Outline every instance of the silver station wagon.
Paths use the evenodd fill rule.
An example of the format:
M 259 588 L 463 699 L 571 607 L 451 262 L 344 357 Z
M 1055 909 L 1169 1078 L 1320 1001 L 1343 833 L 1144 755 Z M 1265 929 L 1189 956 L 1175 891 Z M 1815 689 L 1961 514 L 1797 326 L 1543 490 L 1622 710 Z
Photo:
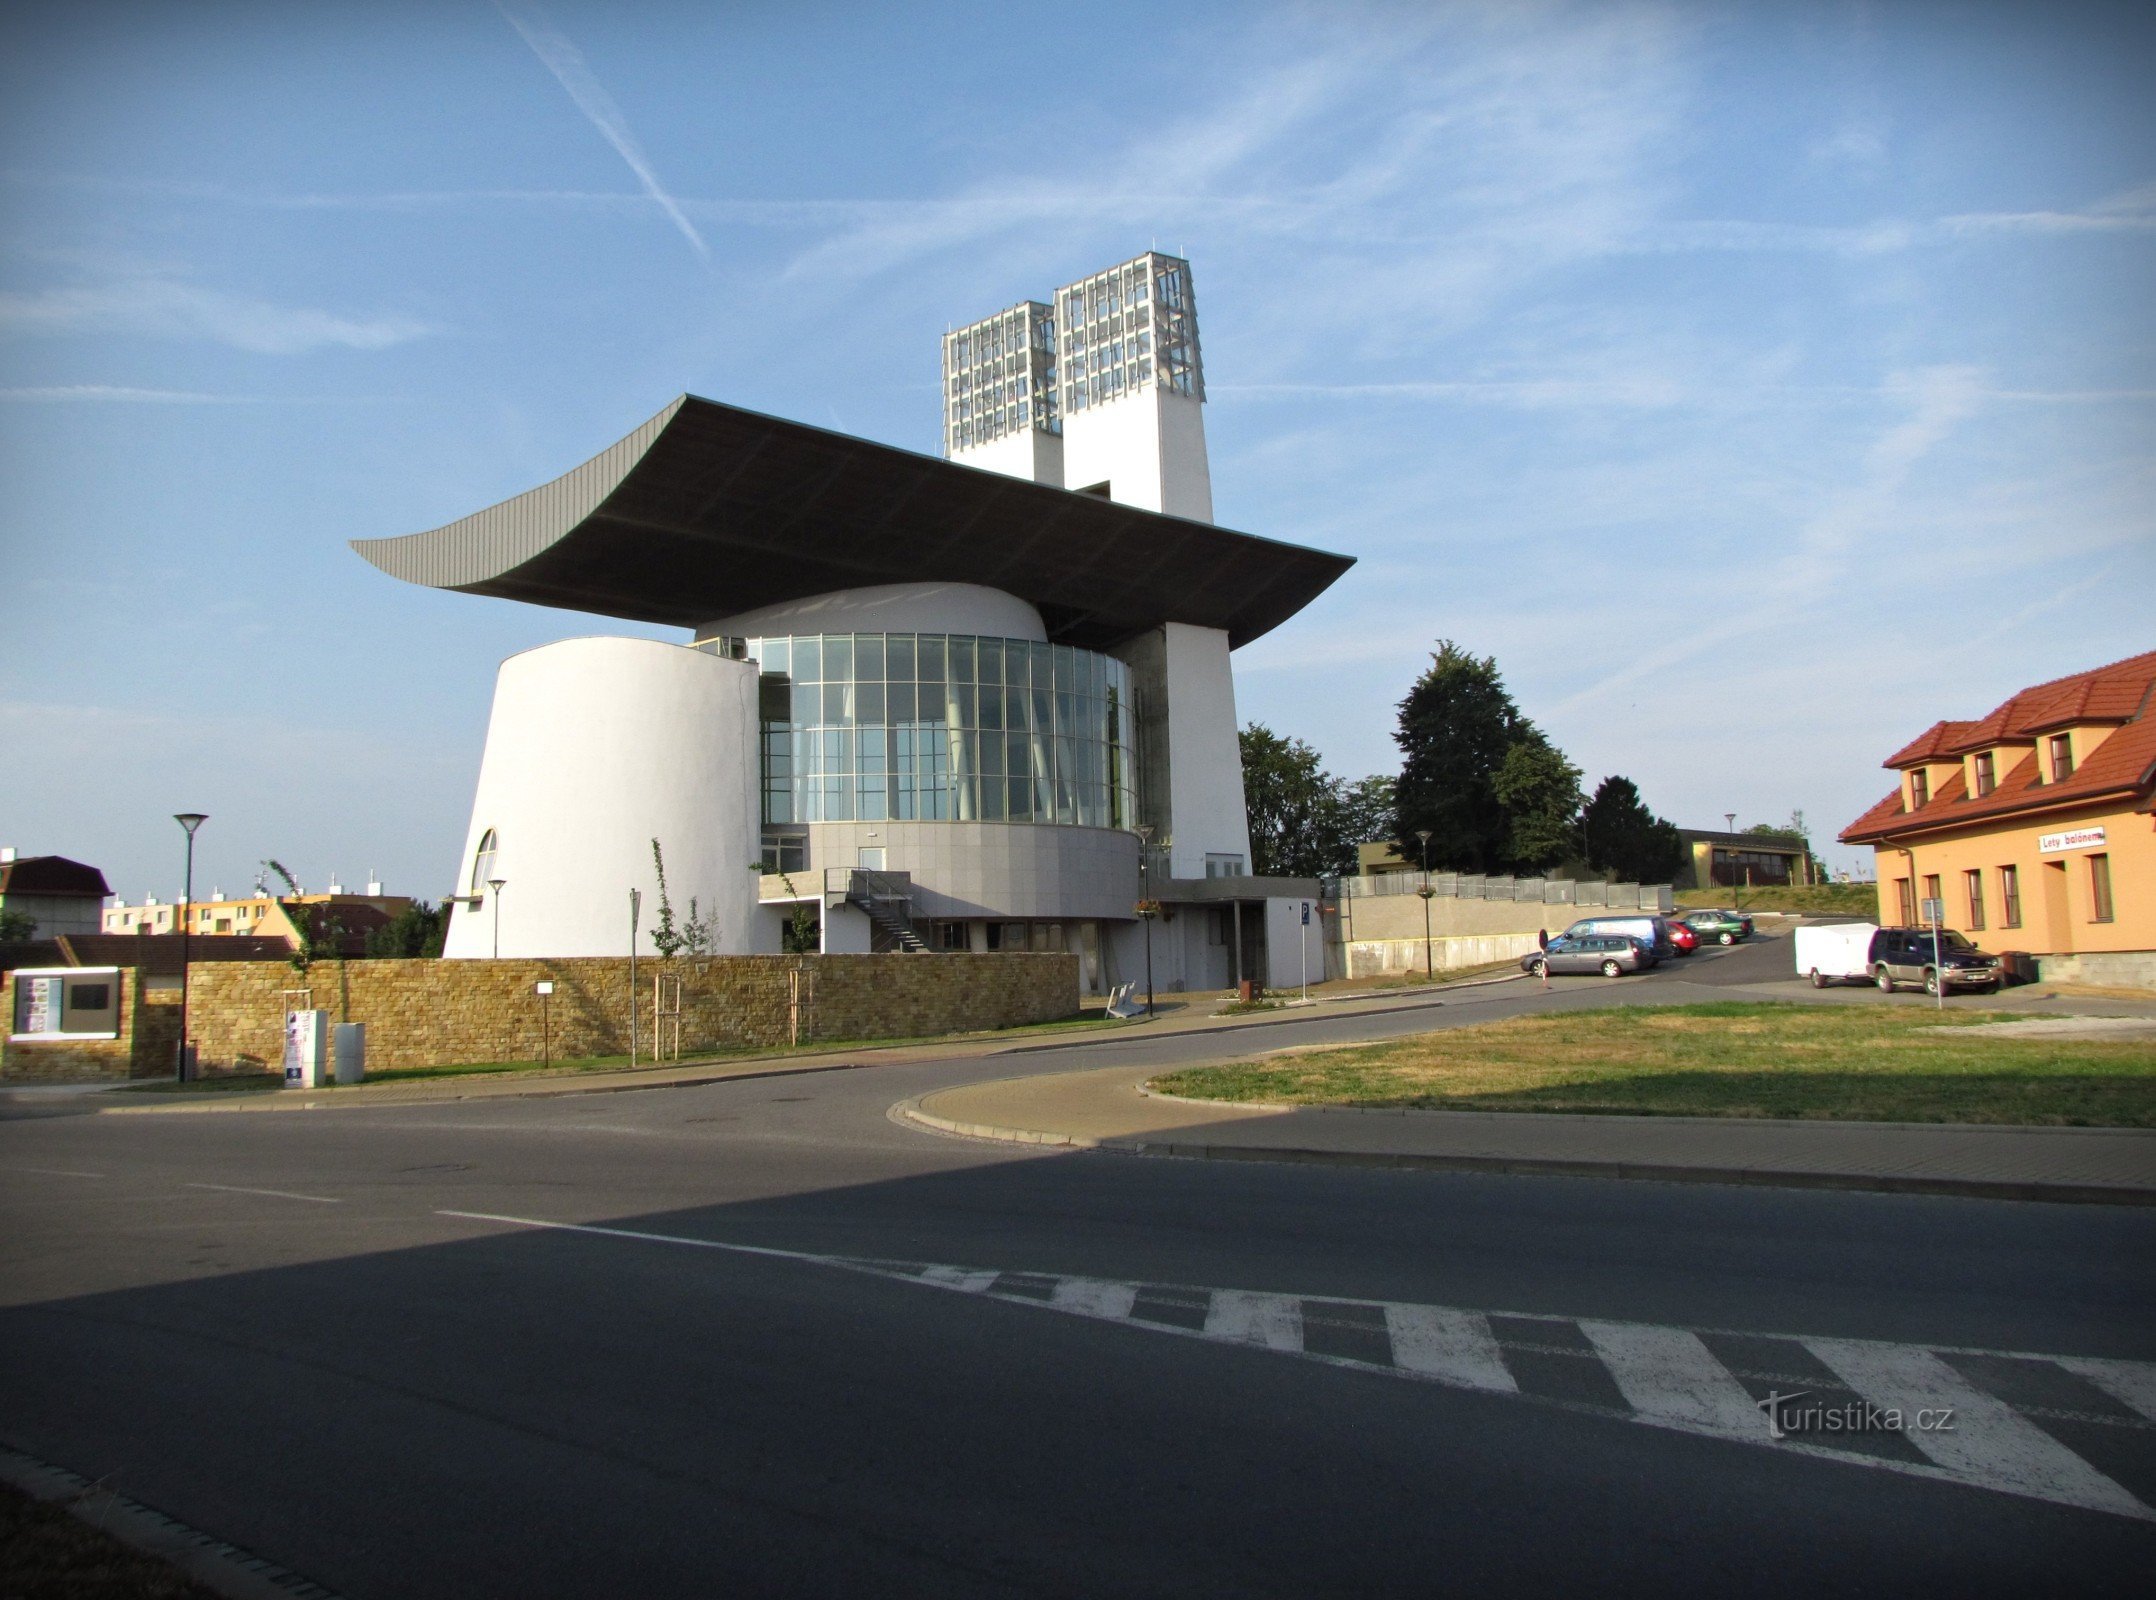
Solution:
M 1656 964 L 1652 951 L 1633 938 L 1617 934 L 1566 934 L 1551 939 L 1546 951 L 1533 951 L 1521 958 L 1521 969 L 1531 974 L 1542 971 L 1545 961 L 1550 974 L 1600 974 L 1608 978 L 1642 971 Z

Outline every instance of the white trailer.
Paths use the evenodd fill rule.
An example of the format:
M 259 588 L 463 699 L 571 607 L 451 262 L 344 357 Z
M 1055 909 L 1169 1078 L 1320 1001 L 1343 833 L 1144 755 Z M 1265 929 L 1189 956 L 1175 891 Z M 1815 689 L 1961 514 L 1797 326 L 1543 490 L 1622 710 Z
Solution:
M 1870 981 L 1869 953 L 1877 925 L 1865 922 L 1798 927 L 1794 933 L 1795 966 L 1799 975 L 1806 976 L 1815 988 L 1824 988 L 1834 980 Z

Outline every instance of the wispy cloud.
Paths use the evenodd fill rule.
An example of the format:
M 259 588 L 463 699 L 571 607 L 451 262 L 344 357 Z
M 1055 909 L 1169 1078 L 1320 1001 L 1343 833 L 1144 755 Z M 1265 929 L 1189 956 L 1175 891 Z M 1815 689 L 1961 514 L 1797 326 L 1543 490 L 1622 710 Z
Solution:
M 497 8 L 564 88 L 575 104 L 628 165 L 649 197 L 661 208 L 703 259 L 710 260 L 708 245 L 673 197 L 662 185 L 616 103 L 592 73 L 582 53 L 566 37 L 550 25 L 498 3 Z
M 423 337 L 437 331 L 426 323 L 402 316 L 355 318 L 312 308 L 283 306 L 162 276 L 146 276 L 116 283 L 0 293 L 0 333 L 30 335 L 118 332 L 217 342 L 255 353 L 289 355 L 335 346 L 364 350 L 379 350 Z
M 0 388 L 0 402 L 104 402 L 188 405 L 201 404 L 250 404 L 254 397 L 223 395 L 201 392 L 105 385 L 67 385 Z

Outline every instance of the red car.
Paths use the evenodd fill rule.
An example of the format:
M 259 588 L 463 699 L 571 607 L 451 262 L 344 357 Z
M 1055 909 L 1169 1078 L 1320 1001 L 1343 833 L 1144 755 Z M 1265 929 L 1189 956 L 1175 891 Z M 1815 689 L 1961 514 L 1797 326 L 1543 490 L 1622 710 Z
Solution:
M 1700 940 L 1698 933 L 1681 920 L 1667 919 L 1666 923 L 1671 940 L 1680 955 L 1691 955 L 1699 948 Z

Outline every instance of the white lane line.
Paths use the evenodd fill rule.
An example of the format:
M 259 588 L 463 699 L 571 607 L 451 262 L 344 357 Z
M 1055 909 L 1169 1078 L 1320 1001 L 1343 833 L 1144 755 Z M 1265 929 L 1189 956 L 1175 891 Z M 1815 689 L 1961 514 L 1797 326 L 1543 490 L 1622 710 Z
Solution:
M 103 1180 L 106 1174 L 62 1169 L 47 1169 L 32 1167 L 14 1167 L 6 1170 L 22 1174 L 96 1180 Z
M 183 1186 L 198 1189 L 277 1198 L 321 1204 L 332 1204 L 343 1203 L 340 1198 L 316 1196 L 272 1189 L 193 1182 Z
M 1395 1304 L 1385 1306 L 1385 1317 L 1396 1367 L 1471 1389 L 1516 1393 L 1519 1385 L 1504 1361 L 1485 1315 L 1435 1306 Z
M 691 1237 L 507 1215 L 440 1209 L 434 1214 L 458 1219 L 491 1222 L 531 1229 L 567 1232 L 708 1249 L 724 1252 L 850 1268 L 865 1271 L 879 1271 L 875 1267 L 834 1258 L 800 1252 Z
M 1208 1338 L 1252 1344 L 1279 1351 L 1299 1353 L 1303 1350 L 1302 1301 L 1289 1296 L 1217 1289 L 1212 1293 L 1203 1332 Z
M 1642 1415 L 1675 1419 L 1747 1437 L 1767 1437 L 1767 1420 L 1749 1393 L 1695 1335 L 1683 1329 L 1627 1323 L 1580 1320 L 1578 1324 L 1624 1397 Z
M 1064 1278 L 1057 1281 L 1049 1304 L 1055 1308 L 1086 1316 L 1110 1320 L 1125 1320 L 1130 1316 L 1139 1288 L 1136 1284 L 1081 1278 Z
M 971 1269 L 944 1265 L 931 1265 L 924 1268 L 918 1275 L 920 1281 L 966 1293 L 982 1293 L 1002 1275 L 1000 1271 Z
M 2149 1511 L 2132 1495 L 2003 1402 L 1976 1387 L 1926 1349 L 1809 1338 L 1801 1342 L 1864 1399 L 1882 1410 L 1898 1410 L 1905 1420 L 1904 1437 L 1932 1461 L 1969 1482 L 2075 1506 L 2145 1518 Z M 1915 1413 L 1950 1411 L 1952 1427 L 1923 1427 Z
M 2092 1383 L 2145 1417 L 2156 1420 L 2156 1364 L 2094 1358 L 2056 1357 L 2056 1364 Z

